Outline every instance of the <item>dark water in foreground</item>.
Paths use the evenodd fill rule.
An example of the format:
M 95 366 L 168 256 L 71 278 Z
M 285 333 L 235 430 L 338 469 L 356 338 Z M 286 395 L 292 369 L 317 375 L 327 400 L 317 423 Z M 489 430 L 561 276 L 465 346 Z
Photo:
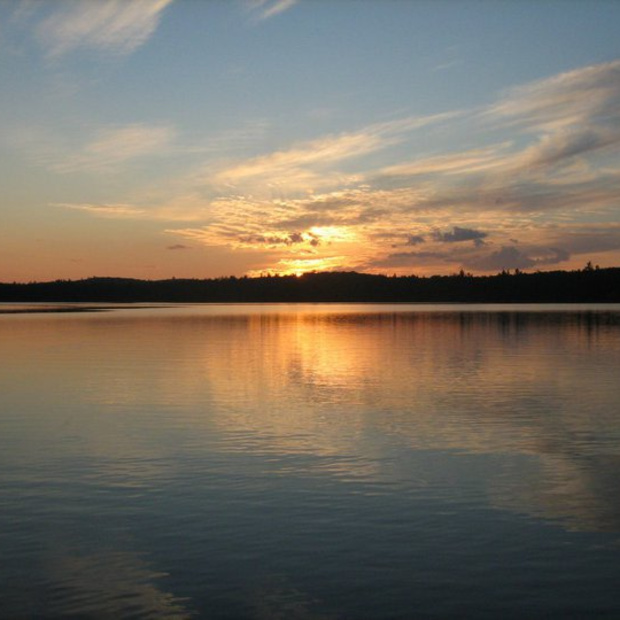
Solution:
M 620 306 L 542 307 L 480 306 L 235 306 L 216 305 L 181 308 L 135 309 L 93 313 L 2 315 L 0 323 L 0 618 L 167 618 L 331 620 L 437 618 L 620 618 Z

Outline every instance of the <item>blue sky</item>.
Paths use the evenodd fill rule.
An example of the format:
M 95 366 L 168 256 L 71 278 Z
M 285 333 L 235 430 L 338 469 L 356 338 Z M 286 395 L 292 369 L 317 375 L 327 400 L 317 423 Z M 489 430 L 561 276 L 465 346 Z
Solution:
M 620 2 L 344 0 L 23 0 L 0 3 L 0 169 L 2 226 L 0 230 L 0 281 L 33 280 L 109 275 L 147 278 L 200 277 L 339 269 L 384 273 L 494 273 L 502 269 L 541 270 L 582 267 L 588 261 L 608 267 L 620 262 Z

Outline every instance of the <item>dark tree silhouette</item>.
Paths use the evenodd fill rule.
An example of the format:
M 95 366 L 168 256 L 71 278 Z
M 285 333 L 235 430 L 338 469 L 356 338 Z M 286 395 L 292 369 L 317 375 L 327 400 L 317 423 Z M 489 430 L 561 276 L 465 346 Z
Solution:
M 620 268 L 593 268 L 589 262 L 583 270 L 526 273 L 516 270 L 513 275 L 506 271 L 494 276 L 474 276 L 461 270 L 457 275 L 431 277 L 374 275 L 354 272 L 324 272 L 308 273 L 301 276 L 226 277 L 211 279 L 189 279 L 175 278 L 159 281 L 104 277 L 95 277 L 76 281 L 58 280 L 52 282 L 0 283 L 0 301 L 9 302 L 321 302 L 459 302 L 463 303 L 506 302 L 620 302 Z

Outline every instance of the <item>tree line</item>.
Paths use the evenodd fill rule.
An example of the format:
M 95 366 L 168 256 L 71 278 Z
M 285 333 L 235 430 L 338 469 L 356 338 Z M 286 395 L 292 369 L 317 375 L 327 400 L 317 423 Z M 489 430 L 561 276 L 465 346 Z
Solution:
M 207 279 L 181 279 L 149 280 L 109 277 L 95 277 L 78 280 L 58 280 L 46 282 L 12 283 L 0 283 L 0 301 L 7 302 L 225 302 L 448 302 L 475 303 L 530 302 L 620 302 L 620 268 L 593 268 L 589 263 L 584 269 L 572 271 L 555 271 L 530 273 L 505 271 L 493 276 L 475 276 L 462 272 L 453 275 L 424 277 L 412 275 L 400 276 L 377 275 L 353 272 L 312 272 L 299 276 L 226 277 Z

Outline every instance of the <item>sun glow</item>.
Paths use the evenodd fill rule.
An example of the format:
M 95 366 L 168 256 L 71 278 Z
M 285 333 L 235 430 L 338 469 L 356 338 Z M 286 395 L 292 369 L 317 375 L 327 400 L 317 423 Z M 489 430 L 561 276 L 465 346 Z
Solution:
M 251 271 L 246 274 L 249 277 L 259 277 L 265 275 L 270 275 L 287 276 L 294 275 L 298 277 L 306 273 L 317 271 L 329 271 L 342 267 L 345 257 L 341 256 L 332 256 L 328 257 L 298 258 L 284 258 L 279 260 L 274 266 L 264 270 L 257 270 Z
M 338 226 L 315 226 L 309 229 L 310 234 L 317 236 L 322 242 L 329 243 L 336 241 L 352 241 L 356 237 L 355 233 L 344 227 Z

